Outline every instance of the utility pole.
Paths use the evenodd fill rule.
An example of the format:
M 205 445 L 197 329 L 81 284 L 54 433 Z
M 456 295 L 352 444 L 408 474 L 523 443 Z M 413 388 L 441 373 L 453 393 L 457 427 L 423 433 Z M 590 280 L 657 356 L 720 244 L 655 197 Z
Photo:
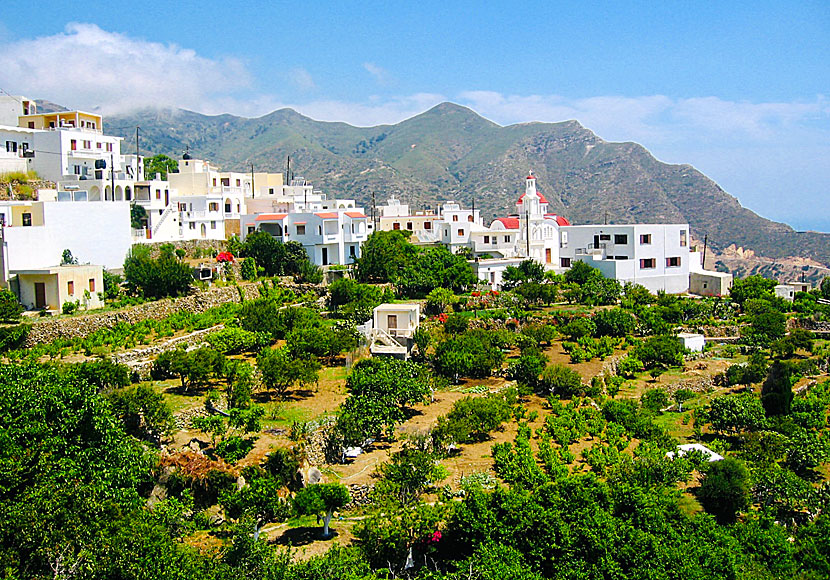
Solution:
M 376 200 L 375 193 L 373 190 L 372 195 L 372 212 L 373 230 L 377 232 L 378 226 L 378 218 L 376 206 Z
M 702 261 L 702 267 L 704 271 L 705 269 L 705 264 L 707 249 L 708 238 L 708 234 L 706 234 L 704 238 L 704 245 Z
M 254 198 L 255 196 L 255 184 L 254 169 L 254 165 L 252 161 L 250 165 L 251 167 L 251 197 Z
M 140 152 L 139 145 L 139 131 L 140 127 L 136 125 L 136 165 L 135 180 L 137 181 L 141 179 L 139 176 L 139 156 Z
M 604 216 L 604 224 L 607 225 L 608 223 L 608 213 L 609 212 L 605 211 Z
M 114 155 L 115 154 L 111 153 L 111 163 L 110 167 L 111 171 L 110 170 L 111 176 L 111 192 L 112 200 L 115 201 L 115 178 L 114 171 L 115 173 L 114 160 Z
M 530 237 L 529 210 L 529 206 L 526 210 L 526 249 L 527 255 L 528 260 L 530 257 Z

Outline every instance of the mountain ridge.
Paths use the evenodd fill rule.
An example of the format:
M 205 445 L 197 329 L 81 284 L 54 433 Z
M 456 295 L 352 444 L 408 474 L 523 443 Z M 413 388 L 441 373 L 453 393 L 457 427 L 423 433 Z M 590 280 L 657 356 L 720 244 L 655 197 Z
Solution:
M 359 127 L 342 122 L 319 122 L 287 107 L 253 119 L 229 114 L 209 116 L 187 110 L 146 110 L 107 119 L 107 131 L 132 141 L 136 124 L 140 126 L 142 152 L 163 153 L 178 157 L 188 145 L 192 156 L 209 159 L 226 170 L 248 171 L 252 162 L 258 170 L 281 171 L 289 154 L 296 175 L 302 175 L 328 194 L 357 199 L 368 206 L 374 193 L 379 204 L 392 193 L 414 207 L 431 207 L 449 198 L 470 206 L 473 200 L 487 218 L 512 213 L 527 171 L 532 168 L 538 177 L 539 188 L 550 201 L 550 210 L 568 217 L 573 223 L 597 223 L 664 222 L 689 223 L 696 238 L 708 237 L 711 248 L 722 249 L 734 244 L 771 258 L 802 256 L 830 265 L 830 233 L 798 232 L 788 225 L 763 218 L 743 206 L 711 179 L 689 164 L 667 164 L 656 159 L 645 147 L 634 142 L 607 142 L 575 120 L 550 123 L 537 121 L 501 126 L 460 105 L 447 102 L 395 124 Z

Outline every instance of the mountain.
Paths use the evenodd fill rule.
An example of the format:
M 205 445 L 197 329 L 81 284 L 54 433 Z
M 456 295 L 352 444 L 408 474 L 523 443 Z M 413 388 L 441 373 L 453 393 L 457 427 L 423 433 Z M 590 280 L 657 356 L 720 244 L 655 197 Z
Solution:
M 552 211 L 568 217 L 574 224 L 607 221 L 611 223 L 652 222 L 688 222 L 697 240 L 707 236 L 711 247 L 719 251 L 733 244 L 770 258 L 802 256 L 830 265 L 830 234 L 796 231 L 786 224 L 770 221 L 745 208 L 710 179 L 690 165 L 671 165 L 658 161 L 640 144 L 607 142 L 575 121 L 498 126 L 467 108 L 451 103 L 444 103 L 398 124 L 361 128 L 338 122 L 319 122 L 285 108 L 256 119 L 228 115 L 208 116 L 184 110 L 146 110 L 106 120 L 106 132 L 126 137 L 125 147 L 134 147 L 135 126 L 140 126 L 141 153 L 165 153 L 177 158 L 188 146 L 193 157 L 209 159 L 226 170 L 248 171 L 252 162 L 258 171 L 284 171 L 288 155 L 295 174 L 304 176 L 326 193 L 353 198 L 368 205 L 375 193 L 378 204 L 393 194 L 416 208 L 430 207 L 448 199 L 475 205 L 488 217 L 512 213 L 527 171 L 533 169 Z

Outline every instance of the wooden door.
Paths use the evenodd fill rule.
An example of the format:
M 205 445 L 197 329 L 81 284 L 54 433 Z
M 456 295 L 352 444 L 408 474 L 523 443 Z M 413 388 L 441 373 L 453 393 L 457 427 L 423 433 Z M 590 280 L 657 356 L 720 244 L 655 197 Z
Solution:
M 551 249 L 549 248 L 547 248 L 545 252 L 546 258 L 546 263 L 551 263 Z
M 387 315 L 387 329 L 390 334 L 394 335 L 395 331 L 397 331 L 398 327 L 397 322 L 397 315 L 393 315 L 389 314 L 391 315 Z
M 41 309 L 47 307 L 46 298 L 46 292 L 45 283 L 39 282 L 34 283 L 35 289 L 35 305 L 37 309 Z

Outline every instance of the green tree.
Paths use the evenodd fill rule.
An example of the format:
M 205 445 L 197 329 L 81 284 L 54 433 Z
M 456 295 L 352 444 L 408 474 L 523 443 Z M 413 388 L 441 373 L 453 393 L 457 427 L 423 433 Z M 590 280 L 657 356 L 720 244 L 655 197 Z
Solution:
M 78 264 L 78 260 L 74 257 L 70 249 L 65 249 L 62 253 L 61 261 L 61 265 L 71 265 Z
M 672 366 L 681 366 L 683 363 L 683 351 L 681 343 L 676 337 L 670 336 L 659 336 L 650 338 L 639 344 L 633 350 L 632 355 L 642 362 L 647 371 L 657 366 L 671 367 Z
M 375 476 L 380 479 L 375 486 L 374 493 L 376 497 L 389 498 L 401 504 L 411 504 L 416 502 L 426 490 L 446 477 L 446 470 L 439 465 L 432 454 L 422 450 L 410 447 L 405 447 L 400 451 L 393 453 L 389 461 L 378 466 Z
M 294 498 L 294 505 L 297 512 L 301 514 L 318 515 L 323 513 L 323 529 L 322 538 L 331 538 L 329 527 L 334 511 L 343 507 L 351 502 L 351 497 L 348 488 L 338 483 L 324 483 L 311 485 L 299 491 Z
M 263 382 L 269 390 L 275 391 L 278 396 L 282 398 L 289 389 L 296 385 L 304 387 L 317 382 L 320 364 L 314 357 L 298 358 L 293 357 L 285 346 L 280 348 L 263 348 L 257 356 L 257 365 L 262 375 Z
M 506 290 L 513 290 L 522 285 L 528 283 L 540 283 L 543 281 L 545 272 L 542 264 L 532 259 L 523 260 L 518 266 L 508 266 L 503 273 L 502 278 L 502 287 Z
M 252 479 L 249 483 L 233 493 L 225 493 L 220 500 L 224 509 L 229 516 L 235 518 L 250 517 L 254 524 L 254 540 L 258 540 L 262 527 L 266 524 L 273 521 L 283 521 L 289 517 L 291 513 L 290 504 L 280 496 L 280 482 L 274 478 L 260 476 Z
M 145 227 L 145 221 L 147 217 L 146 209 L 142 206 L 136 203 L 132 203 L 130 206 L 130 213 L 131 227 L 134 229 L 140 229 Z
M 452 291 L 448 289 L 439 287 L 430 291 L 426 298 L 425 310 L 427 314 L 440 314 L 446 311 L 452 306 L 458 302 L 458 299 Z
M 266 276 L 275 276 L 283 274 L 286 261 L 286 254 L 285 247 L 271 235 L 266 232 L 259 231 L 251 233 L 247 236 L 240 252 L 240 257 L 253 258 L 256 265 L 264 269 Z
M 645 391 L 641 397 L 640 401 L 643 408 L 653 412 L 658 412 L 669 405 L 669 396 L 666 390 L 661 388 L 656 388 Z
M 423 297 L 436 288 L 447 288 L 458 294 L 475 285 L 477 281 L 468 262 L 461 257 L 453 254 L 443 246 L 420 249 L 416 258 L 403 267 L 395 278 L 396 289 L 401 295 L 409 297 Z
M 721 461 L 709 463 L 701 482 L 698 498 L 706 511 L 714 515 L 720 523 L 730 523 L 735 521 L 737 513 L 748 508 L 751 502 L 751 484 L 749 472 L 741 461 L 733 458 L 727 458 Z
M 418 253 L 417 248 L 408 241 L 412 232 L 399 230 L 391 231 L 376 231 L 371 234 L 363 245 L 360 258 L 356 259 L 356 279 L 361 282 L 384 283 L 392 282 L 397 279 L 399 272 L 413 261 Z
M 734 302 L 742 306 L 748 299 L 761 299 L 770 300 L 774 299 L 774 294 L 773 290 L 776 285 L 775 280 L 767 279 L 757 275 L 753 275 L 743 279 L 738 278 L 733 281 L 733 285 L 730 291 L 730 298 Z
M 193 280 L 190 267 L 177 259 L 173 253 L 162 252 L 161 256 L 157 259 L 150 258 L 148 247 L 134 246 L 124 261 L 124 273 L 128 286 L 135 292 L 139 292 L 147 298 L 158 298 L 184 295 L 189 291 Z
M 786 362 L 776 361 L 769 367 L 767 376 L 762 386 L 761 395 L 761 401 L 765 412 L 768 417 L 789 414 L 794 395 L 792 389 L 795 379 L 792 366 Z
M 172 411 L 162 395 L 158 393 L 149 385 L 143 383 L 138 385 L 115 391 L 105 396 L 112 406 L 114 415 L 120 419 L 127 433 L 139 439 L 157 443 L 164 437 L 169 435 L 175 430 L 175 423 Z
M 683 403 L 691 399 L 695 396 L 694 392 L 689 389 L 684 388 L 680 388 L 673 393 L 672 397 L 678 406 L 678 412 L 683 412 Z
M 437 439 L 461 443 L 467 443 L 486 439 L 489 433 L 497 429 L 506 421 L 510 419 L 512 412 L 511 401 L 502 394 L 491 394 L 484 397 L 466 397 L 455 402 L 450 412 L 445 416 L 439 418 L 435 435 Z
M 632 315 L 621 308 L 614 308 L 607 310 L 602 310 L 595 315 L 593 319 L 596 326 L 595 336 L 625 337 L 634 333 L 636 325 L 636 321 Z
M 764 420 L 764 409 L 757 397 L 752 393 L 742 393 L 717 397 L 710 402 L 706 411 L 706 415 L 714 430 L 721 433 L 735 433 L 745 430 L 753 430 L 762 425 Z
M 14 293 L 7 289 L 0 288 L 0 321 L 5 323 L 16 322 L 20 320 L 21 315 L 23 308 Z
M 242 260 L 241 267 L 241 273 L 242 279 L 248 281 L 257 279 L 257 267 L 255 258 L 251 257 L 246 257 Z
M 490 375 L 493 370 L 501 366 L 504 356 L 499 346 L 494 342 L 492 334 L 485 330 L 471 330 L 443 341 L 436 346 L 434 359 L 434 363 L 437 373 L 449 378 L 455 378 L 463 376 L 475 378 L 483 378 Z
M 158 154 L 148 159 L 145 158 L 144 166 L 145 172 L 145 179 L 150 180 L 155 179 L 156 174 L 161 174 L 161 179 L 166 180 L 169 173 L 178 173 L 178 162 L 174 159 L 164 154 Z
M 577 396 L 584 392 L 585 386 L 579 373 L 561 364 L 553 364 L 544 369 L 539 380 L 539 384 L 540 394 L 547 395 L 552 394 L 560 397 L 564 397 L 568 398 Z

